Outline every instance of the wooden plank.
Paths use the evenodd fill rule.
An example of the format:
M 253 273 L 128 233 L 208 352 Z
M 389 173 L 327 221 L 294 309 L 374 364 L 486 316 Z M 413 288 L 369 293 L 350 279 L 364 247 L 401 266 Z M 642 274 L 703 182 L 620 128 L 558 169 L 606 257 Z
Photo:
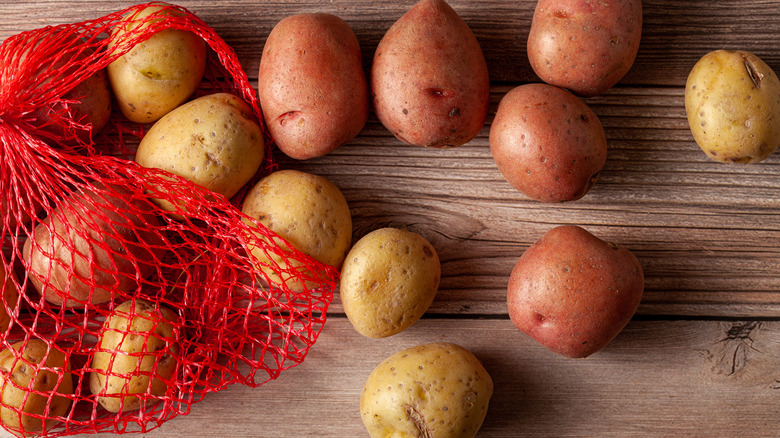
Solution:
M 633 321 L 609 346 L 585 360 L 572 360 L 554 355 L 514 328 L 507 319 L 477 320 L 423 319 L 407 331 L 383 340 L 368 339 L 356 333 L 344 318 L 332 318 L 304 364 L 283 373 L 281 378 L 254 389 L 235 385 L 194 405 L 189 415 L 177 417 L 144 436 L 151 438 L 206 437 L 222 436 L 268 438 L 291 437 L 367 437 L 357 408 L 362 387 L 370 371 L 387 356 L 417 344 L 440 341 L 454 342 L 474 352 L 493 378 L 495 389 L 485 422 L 477 437 L 609 437 L 686 436 L 695 437 L 776 436 L 780 407 L 780 373 L 776 364 L 780 353 L 780 324 L 776 322 L 734 321 Z
M 776 70 L 780 70 L 780 55 L 776 49 L 776 36 L 780 30 L 780 8 L 777 1 L 745 0 L 739 2 L 698 0 L 643 0 L 644 23 L 641 46 L 634 66 L 622 83 L 664 86 L 682 86 L 694 62 L 706 52 L 720 48 L 752 50 Z M 279 20 L 294 13 L 311 12 L 327 12 L 339 15 L 352 26 L 364 49 L 365 63 L 369 65 L 373 50 L 386 29 L 417 1 L 413 0 L 382 2 L 363 0 L 318 0 L 314 1 L 280 0 L 269 2 L 183 0 L 176 3 L 192 10 L 218 31 L 220 35 L 234 47 L 251 77 L 256 77 L 260 51 L 268 33 Z M 503 82 L 521 82 L 538 80 L 526 59 L 526 42 L 535 4 L 534 0 L 493 0 L 487 1 L 451 0 L 450 4 L 469 24 L 482 45 L 493 80 Z M 66 0 L 23 1 L 4 2 L 0 7 L 4 14 L 0 31 L 0 39 L 35 26 L 72 22 L 97 17 L 139 2 L 99 0 L 78 1 Z

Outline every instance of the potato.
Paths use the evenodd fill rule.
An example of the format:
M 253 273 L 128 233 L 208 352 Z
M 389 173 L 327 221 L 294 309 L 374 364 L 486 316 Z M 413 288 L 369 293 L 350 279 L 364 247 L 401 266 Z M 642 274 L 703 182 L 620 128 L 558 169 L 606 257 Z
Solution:
M 291 244 L 295 249 L 321 262 L 339 269 L 350 247 L 352 236 L 352 219 L 348 204 L 337 186 L 324 177 L 295 170 L 279 170 L 260 180 L 249 192 L 244 201 L 242 211 Z M 269 281 L 280 284 L 285 283 L 293 290 L 302 290 L 305 283 L 308 288 L 316 284 L 290 280 L 296 275 L 290 271 L 299 270 L 302 275 L 311 275 L 301 263 L 278 254 L 267 253 L 260 247 L 253 246 L 248 249 L 256 259 L 258 268 L 267 276 Z M 289 250 L 288 245 L 278 239 L 270 239 L 257 232 L 257 236 L 268 243 Z M 244 221 L 251 225 L 251 220 Z
M 31 339 L 14 343 L 11 347 L 0 352 L 0 377 L 2 381 L 2 406 L 0 406 L 0 416 L 6 428 L 18 436 L 37 435 L 45 429 L 47 433 L 58 421 L 56 417 L 63 417 L 67 414 L 72 400 L 66 396 L 73 394 L 74 387 L 69 363 L 64 353 L 55 347 L 51 348 L 41 339 Z M 38 416 L 47 416 L 46 422 Z
M 326 155 L 355 137 L 362 129 L 367 121 L 369 109 L 368 87 L 362 63 L 361 49 L 356 36 L 347 23 L 337 16 L 324 13 L 309 13 L 290 16 L 280 21 L 269 34 L 264 47 L 259 69 L 258 92 L 267 128 L 280 150 L 292 158 L 303 160 Z
M 432 303 L 438 290 L 441 274 L 440 262 L 436 251 L 424 237 L 414 232 L 392 228 L 383 228 L 371 232 L 359 240 L 348 253 L 341 272 L 340 295 L 345 313 L 356 330 L 364 336 L 375 338 L 387 337 L 405 330 L 412 325 L 425 313 Z
M 141 299 L 136 299 L 119 304 L 108 317 L 99 333 L 99 339 L 91 364 L 92 371 L 89 375 L 90 390 L 96 396 L 100 405 L 110 412 L 124 412 L 138 409 L 154 403 L 166 394 L 177 366 L 179 347 L 174 326 L 178 319 L 177 314 L 170 309 Z
M 18 281 L 13 271 L 9 270 L 7 271 L 3 263 L 0 261 L 0 289 L 2 289 L 3 302 L 0 302 L 0 336 L 2 336 L 8 329 L 11 322 L 11 312 L 14 312 L 19 303 L 19 296 L 17 287 Z
M 199 86 L 204 74 L 206 62 L 206 45 L 202 38 L 191 32 L 178 29 L 165 29 L 153 35 L 145 41 L 141 42 L 108 66 L 107 70 L 110 83 L 121 112 L 131 121 L 138 123 L 152 123 L 187 100 Z M 169 8 L 170 4 L 158 2 L 126 17 L 111 33 L 108 49 L 118 51 L 123 49 L 131 32 L 148 27 L 151 20 L 157 21 L 180 15 L 178 11 Z
M 62 143 L 67 145 L 84 144 L 90 143 L 90 139 L 107 125 L 111 114 L 111 96 L 105 70 L 99 70 L 77 85 L 64 95 L 63 99 L 75 101 L 77 103 L 59 103 L 38 111 L 39 116 L 38 121 L 44 130 L 51 133 Z M 47 122 L 55 112 L 66 112 L 70 114 L 70 119 L 76 123 L 72 131 L 60 125 Z
M 140 142 L 135 159 L 143 167 L 161 169 L 182 177 L 228 199 L 234 196 L 258 171 L 263 161 L 265 150 L 262 131 L 249 106 L 239 97 L 226 93 L 216 93 L 195 99 L 173 110 L 154 124 Z M 173 203 L 165 199 L 156 198 L 154 202 L 167 211 L 186 210 L 187 206 Z
M 111 300 L 117 292 L 131 293 L 140 287 L 139 280 L 150 276 L 165 253 L 165 245 L 158 231 L 159 221 L 152 213 L 150 204 L 130 197 L 129 191 L 115 186 L 103 193 L 101 185 L 96 185 L 98 191 L 87 189 L 75 192 L 53 211 L 43 222 L 36 226 L 23 248 L 23 256 L 32 284 L 50 303 L 67 307 L 79 307 L 87 303 L 97 304 Z M 87 209 L 88 205 L 95 205 L 97 209 Z
M 577 200 L 584 196 L 595 183 L 606 161 L 607 153 L 607 142 L 603 128 L 597 116 L 583 101 L 568 91 L 546 84 L 526 84 L 514 88 L 501 99 L 488 136 L 492 155 L 501 173 L 511 185 L 530 198 L 544 202 L 560 202 Z
M 643 20 L 641 0 L 597 1 L 539 0 L 534 13 L 527 42 L 527 55 L 532 68 L 544 82 L 568 89 L 581 96 L 594 96 L 602 93 L 617 83 L 629 71 L 637 55 L 641 37 Z
M 627 249 L 602 240 L 579 226 L 565 225 L 553 228 L 523 253 L 513 269 L 508 284 L 507 302 L 509 315 L 515 326 L 552 352 L 571 358 L 584 358 L 603 348 L 622 331 L 637 310 L 643 294 L 644 282 L 643 270 L 637 258 Z
M 399 139 L 409 144 L 432 147 L 458 146 L 468 142 L 479 133 L 485 123 L 489 102 L 489 79 L 487 67 L 480 45 L 469 27 L 444 0 L 421 0 L 389 28 L 379 43 L 374 56 L 370 80 L 375 112 L 381 123 Z
M 708 156 L 719 162 L 748 164 L 763 161 L 780 147 L 780 83 L 774 71 L 758 57 L 746 51 L 716 50 L 705 55 L 695 64 L 687 79 L 685 91 L 685 107 L 691 132 L 696 142 Z
M 106 126 L 110 118 L 112 105 L 110 88 L 105 69 L 99 69 L 62 96 L 62 99 L 73 103 L 58 102 L 38 109 L 33 113 L 34 119 L 33 124 L 42 130 L 41 137 L 50 144 L 57 144 L 72 145 L 89 143 L 91 138 Z M 60 77 L 48 78 L 44 81 L 59 80 L 71 74 L 79 64 L 94 53 L 94 49 L 85 46 L 84 51 L 79 53 L 75 58 L 57 58 L 53 65 L 44 67 L 48 69 L 60 69 L 67 63 L 77 64 L 67 68 L 61 73 Z M 64 114 L 76 124 L 72 127 L 65 126 L 62 121 L 57 120 L 57 114 Z M 84 44 L 82 39 L 72 44 Z M 39 77 L 44 72 L 40 71 L 36 73 Z
M 493 383 L 491 377 L 476 357 L 466 349 L 456 344 L 441 342 L 420 345 L 395 353 L 376 367 L 369 376 L 363 388 L 360 403 L 361 416 L 370 436 L 374 438 L 397 437 L 455 438 L 469 438 L 475 436 L 483 423 L 493 391 Z

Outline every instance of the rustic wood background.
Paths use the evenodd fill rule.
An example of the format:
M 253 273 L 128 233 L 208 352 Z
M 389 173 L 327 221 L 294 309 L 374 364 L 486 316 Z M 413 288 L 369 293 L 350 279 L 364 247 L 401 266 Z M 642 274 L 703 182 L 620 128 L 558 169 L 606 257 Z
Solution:
M 327 176 L 343 190 L 354 216 L 354 239 L 382 226 L 406 227 L 427 237 L 441 255 L 443 276 L 440 291 L 428 314 L 410 329 L 389 339 L 375 340 L 358 336 L 344 316 L 337 293 L 325 329 L 303 364 L 260 388 L 231 387 L 196 404 L 189 415 L 176 418 L 144 437 L 366 437 L 358 411 L 359 394 L 366 377 L 382 359 L 401 349 L 424 342 L 444 340 L 460 344 L 478 355 L 494 379 L 496 390 L 479 437 L 624 437 L 636 436 L 771 437 L 780 433 L 780 154 L 751 166 L 724 165 L 708 159 L 693 142 L 685 117 L 683 87 L 690 68 L 704 53 L 721 48 L 750 50 L 780 73 L 780 0 L 645 0 L 642 41 L 634 67 L 616 87 L 601 96 L 586 99 L 604 124 L 610 148 L 607 163 L 597 184 L 586 197 L 573 203 L 550 205 L 528 200 L 505 183 L 493 161 L 487 144 L 490 121 L 500 98 L 515 85 L 538 81 L 527 62 L 525 47 L 535 0 L 451 0 L 451 4 L 471 26 L 483 47 L 493 83 L 491 116 L 479 136 L 462 148 L 432 150 L 400 144 L 372 116 L 360 137 L 328 156 L 302 163 L 279 157 L 281 165 Z M 644 265 L 647 286 L 639 312 L 619 337 L 605 349 L 585 360 L 560 359 L 514 329 L 506 314 L 505 289 L 511 267 L 526 248 L 549 229 L 558 224 L 580 224 L 598 236 L 628 246 Z M 260 0 L 178 1 L 210 24 L 236 51 L 250 78 L 255 81 L 264 40 L 277 21 L 291 14 L 316 11 L 337 14 L 351 25 L 362 45 L 366 69 L 381 35 L 416 1 L 318 0 Z M 13 1 L 0 3 L 0 39 L 34 28 L 98 17 L 134 3 L 125 1 Z

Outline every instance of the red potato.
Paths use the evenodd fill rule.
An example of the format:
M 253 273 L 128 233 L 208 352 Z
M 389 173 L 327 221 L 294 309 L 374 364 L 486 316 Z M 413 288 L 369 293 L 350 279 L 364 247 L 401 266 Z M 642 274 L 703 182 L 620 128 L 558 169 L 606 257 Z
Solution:
M 61 102 L 39 109 L 35 112 L 37 118 L 36 122 L 42 131 L 49 133 L 60 142 L 66 145 L 74 145 L 80 143 L 89 143 L 91 138 L 108 124 L 111 113 L 111 94 L 105 70 L 98 70 L 63 96 L 68 103 Z M 59 121 L 53 121 L 55 114 L 68 114 L 70 119 L 76 124 L 71 127 L 66 126 Z
M 28 119 L 31 126 L 38 130 L 37 135 L 50 144 L 62 144 L 68 146 L 89 143 L 91 137 L 104 128 L 110 119 L 112 105 L 110 88 L 105 68 L 95 71 L 62 95 L 60 100 L 37 108 L 31 112 Z M 95 50 L 86 44 L 84 40 L 69 36 L 62 37 L 71 45 L 61 52 L 52 53 L 51 42 L 39 42 L 22 54 L 19 62 L 27 68 L 37 67 L 31 74 L 37 82 L 36 91 L 40 91 L 53 82 L 62 81 L 73 76 L 77 69 L 83 67 L 84 62 L 90 62 Z M 2 77 L 0 83 L 15 79 Z M 7 69 L 4 73 L 15 72 L 18 69 Z
M 362 64 L 361 48 L 355 34 L 345 21 L 331 14 L 314 13 L 290 16 L 279 22 L 269 35 L 264 47 L 259 69 L 258 92 L 267 128 L 280 150 L 292 158 L 302 160 L 326 155 L 354 138 L 363 128 L 368 118 L 369 106 L 368 86 Z
M 2 302 L 0 302 L 0 335 L 6 333 L 12 320 L 12 317 L 19 302 L 19 296 L 17 287 L 18 279 L 12 270 L 6 270 L 4 265 L 0 262 L 0 291 L 2 294 Z
M 469 27 L 447 3 L 441 0 L 421 0 L 394 24 L 383 37 L 376 50 L 371 71 L 371 86 L 375 111 L 381 123 L 399 139 L 410 144 L 437 148 L 463 145 L 477 135 L 485 123 L 489 102 L 489 78 L 486 62 L 479 43 Z
M 35 112 L 37 124 L 41 130 L 55 137 L 57 141 L 67 145 L 72 145 L 89 143 L 92 137 L 104 128 L 109 122 L 112 105 L 110 88 L 105 68 L 96 71 L 65 94 L 62 98 L 67 102 L 59 102 L 39 109 Z M 58 121 L 56 114 L 67 114 L 69 119 L 73 121 L 73 126 L 64 125 L 67 121 Z M 87 55 L 82 53 L 75 62 L 81 62 Z M 55 68 L 65 63 L 61 58 Z M 84 53 L 92 53 L 92 50 L 88 50 Z M 52 139 L 47 138 L 52 143 Z
M 533 69 L 544 82 L 566 88 L 581 96 L 595 96 L 615 85 L 631 68 L 638 52 L 642 30 L 642 9 L 641 0 L 590 1 L 574 0 L 538 0 L 527 42 L 528 58 Z
M 513 270 L 509 279 L 507 301 L 509 316 L 516 327 L 553 352 L 571 358 L 587 357 L 606 346 L 627 325 L 639 306 L 644 288 L 644 275 L 639 261 L 629 250 L 602 240 L 578 226 L 560 226 L 552 229 L 523 253 Z
M 155 263 L 163 258 L 164 252 L 162 239 L 155 229 L 160 223 L 149 206 L 133 199 L 122 189 L 115 187 L 116 192 L 99 193 L 92 191 L 76 192 L 35 228 L 23 248 L 23 256 L 33 285 L 50 303 L 67 307 L 82 306 L 86 303 L 98 304 L 113 299 L 116 291 L 129 292 L 139 288 L 139 280 L 150 276 L 155 270 Z M 100 205 L 98 209 L 87 209 L 87 205 Z
M 577 200 L 584 196 L 595 183 L 606 161 L 607 153 L 607 142 L 603 128 L 596 114 L 580 99 L 568 91 L 546 84 L 526 84 L 513 89 L 502 98 L 490 130 L 489 141 L 492 154 L 501 173 L 511 185 L 530 198 L 544 202 L 560 202 Z

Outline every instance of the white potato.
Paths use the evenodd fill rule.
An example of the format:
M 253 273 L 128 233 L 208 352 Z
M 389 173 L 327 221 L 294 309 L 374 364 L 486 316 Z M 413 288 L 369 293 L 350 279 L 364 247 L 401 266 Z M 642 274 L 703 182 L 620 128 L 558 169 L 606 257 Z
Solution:
M 31 339 L 26 341 L 20 341 L 0 353 L 0 369 L 2 406 L 0 406 L 0 417 L 7 428 L 19 436 L 36 435 L 44 429 L 48 431 L 56 424 L 58 418 L 66 415 L 71 405 L 71 399 L 66 396 L 73 393 L 74 388 L 69 363 L 64 353 L 56 348 L 51 348 L 41 339 Z M 45 423 L 40 416 L 47 416 Z
M 177 357 L 180 347 L 175 338 L 174 323 L 178 319 L 176 313 L 165 307 L 156 305 L 146 300 L 137 299 L 121 303 L 105 321 L 92 361 L 92 367 L 95 371 L 90 373 L 90 391 L 98 397 L 98 402 L 107 410 L 113 412 L 136 410 L 148 403 L 154 403 L 167 393 L 169 383 L 177 367 Z
M 392 228 L 383 228 L 374 231 L 361 238 L 348 253 L 341 272 L 340 293 L 344 311 L 356 330 L 364 336 L 375 338 L 383 338 L 399 333 L 412 325 L 425 313 L 432 303 L 437 292 L 441 275 L 440 261 L 434 248 L 424 237 L 414 232 Z
M 352 237 L 352 221 L 349 207 L 343 195 L 337 186 L 324 177 L 294 170 L 282 170 L 273 173 L 259 181 L 246 196 L 242 211 L 248 216 L 258 220 L 262 224 L 288 242 L 297 250 L 327 265 L 340 268 L 349 249 Z M 305 284 L 299 281 L 290 281 L 291 278 L 297 278 L 292 272 L 300 268 L 305 276 L 308 271 L 298 261 L 288 259 L 283 255 L 266 251 L 259 247 L 251 247 L 250 251 L 258 262 L 258 266 L 272 282 L 285 283 L 295 290 L 301 290 Z M 286 249 L 287 244 L 277 239 L 272 241 L 259 233 L 255 233 L 271 245 L 276 244 Z

